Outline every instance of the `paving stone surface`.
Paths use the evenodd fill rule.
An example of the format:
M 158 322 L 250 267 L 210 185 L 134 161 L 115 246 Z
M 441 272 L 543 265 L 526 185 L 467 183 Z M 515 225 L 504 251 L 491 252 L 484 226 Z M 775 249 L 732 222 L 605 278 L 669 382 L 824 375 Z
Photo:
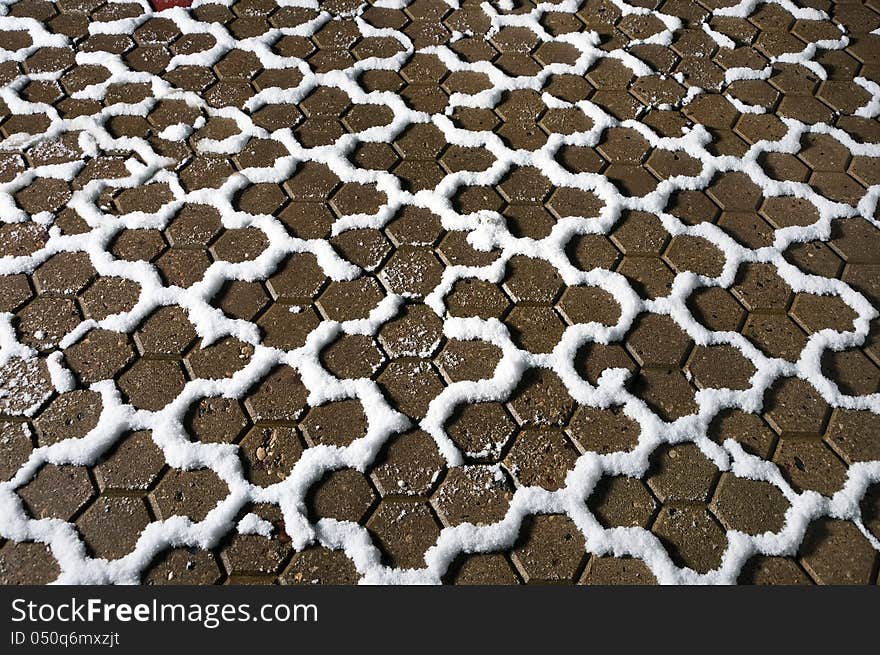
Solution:
M 0 489 L 0 583 L 289 584 L 419 583 L 474 584 L 877 584 L 880 558 L 880 4 L 875 0 L 575 0 L 195 1 L 189 6 L 96 0 L 7 0 L 0 9 Z M 84 548 L 57 559 L 71 539 Z

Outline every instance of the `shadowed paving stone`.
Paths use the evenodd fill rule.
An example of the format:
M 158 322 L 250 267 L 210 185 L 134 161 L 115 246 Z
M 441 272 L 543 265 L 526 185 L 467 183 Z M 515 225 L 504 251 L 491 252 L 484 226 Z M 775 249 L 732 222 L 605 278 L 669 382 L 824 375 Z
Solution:
M 721 522 L 729 529 L 739 530 L 751 534 L 760 534 L 764 532 L 777 532 L 783 527 L 789 503 L 778 489 L 769 483 L 737 477 L 728 473 L 723 473 L 720 480 L 712 502 L 712 509 Z
M 866 584 L 871 581 L 877 554 L 855 525 L 850 522 L 825 518 L 817 521 L 810 526 L 799 550 L 800 561 L 807 571 L 821 584 Z
M 445 464 L 433 439 L 425 432 L 417 430 L 392 438 L 377 460 L 371 475 L 381 495 L 400 495 L 427 496 L 435 486 L 445 468 Z
M 178 515 L 189 517 L 192 521 L 202 521 L 229 492 L 225 483 L 210 469 L 201 469 L 185 471 L 175 469 L 166 472 L 159 484 L 150 494 L 151 499 L 158 518 L 165 519 Z
M 624 476 L 602 477 L 588 500 L 588 507 L 605 527 L 647 527 L 657 505 L 653 497 L 642 481 Z
M 578 452 L 560 430 L 541 430 L 527 429 L 519 432 L 513 442 L 504 462 L 521 486 L 538 486 L 552 491 L 561 488 L 564 484 L 567 473 L 574 467 Z
M 100 329 L 94 329 L 73 346 L 65 350 L 65 359 L 67 363 L 82 383 L 87 385 L 102 380 L 112 378 L 130 362 L 134 359 L 134 349 L 130 344 L 127 335 Z
M 296 554 L 282 576 L 281 581 L 287 584 L 354 584 L 358 581 L 359 576 L 353 564 L 342 551 L 335 551 L 320 547 L 313 547 Z
M 200 585 L 215 584 L 221 579 L 221 572 L 212 554 L 206 551 L 180 548 L 167 551 L 159 556 L 147 569 L 142 578 L 143 583 L 149 585 Z
M 350 521 L 356 523 L 363 519 L 375 501 L 376 496 L 367 478 L 362 474 L 352 469 L 342 469 L 328 474 L 317 484 L 310 491 L 308 503 L 314 515 L 319 518 L 331 518 L 341 521 Z
M 510 585 L 519 583 L 518 577 L 506 557 L 499 553 L 480 553 L 460 557 L 458 562 L 451 568 L 454 572 L 451 582 L 456 585 L 495 585 L 499 584 Z
M 592 556 L 588 564 L 581 582 L 588 585 L 651 585 L 656 584 L 656 579 L 649 569 L 641 560 L 622 557 L 600 557 Z
M 252 574 L 276 574 L 285 562 L 291 550 L 290 539 L 284 531 L 284 524 L 280 509 L 276 506 L 262 504 L 252 507 L 253 513 L 272 525 L 273 533 L 270 538 L 260 535 L 235 533 L 221 550 L 220 557 L 229 575 Z
M 727 543 L 725 534 L 721 527 L 705 509 L 697 507 L 677 507 L 663 506 L 651 530 L 659 538 L 675 563 L 680 566 L 686 566 L 700 572 L 706 572 L 719 566 Z
M 90 552 L 96 557 L 108 559 L 117 559 L 132 551 L 141 532 L 151 521 L 143 500 L 139 498 L 101 496 L 76 520 L 77 527 Z
M 383 500 L 373 513 L 366 525 L 378 542 L 379 547 L 387 559 L 390 565 L 399 568 L 421 568 L 425 567 L 424 552 L 435 543 L 440 533 L 440 527 L 428 504 L 423 502 L 416 502 L 389 500 Z
M 129 403 L 138 409 L 144 409 L 152 411 L 160 410 L 175 399 L 183 389 L 185 382 L 183 371 L 179 363 L 174 361 L 140 359 L 118 379 L 118 385 Z
M 739 584 L 762 585 L 808 585 L 813 583 L 800 566 L 792 559 L 780 557 L 754 556 L 745 563 L 737 581 Z
M 539 515 L 531 518 L 522 531 L 518 545 L 514 548 L 512 556 L 527 583 L 532 584 L 571 582 L 575 577 L 585 556 L 583 537 L 571 520 L 563 515 Z
M 512 488 L 499 467 L 485 465 L 474 465 L 451 468 L 441 486 L 434 496 L 434 505 L 441 519 L 447 525 L 452 526 L 467 522 L 477 525 L 497 522 L 504 517 L 512 497 Z
M 303 446 L 297 433 L 293 428 L 280 426 L 276 427 L 254 426 L 241 441 L 239 453 L 243 461 L 247 478 L 253 485 L 268 486 L 286 478 L 303 453 Z
M 68 520 L 94 496 L 94 490 L 86 468 L 78 466 L 45 464 L 29 482 L 17 491 L 24 502 L 25 507 L 35 519 L 54 518 Z M 63 495 L 58 493 L 58 489 L 64 489 Z
M 143 430 L 123 436 L 110 452 L 104 456 L 92 469 L 101 490 L 146 491 L 158 477 L 165 464 L 165 458 L 161 450 L 153 441 L 149 431 Z

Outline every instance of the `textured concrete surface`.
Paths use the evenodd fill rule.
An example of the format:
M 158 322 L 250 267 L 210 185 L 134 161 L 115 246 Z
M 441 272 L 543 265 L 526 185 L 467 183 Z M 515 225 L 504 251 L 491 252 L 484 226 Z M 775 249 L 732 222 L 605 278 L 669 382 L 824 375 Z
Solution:
M 724 0 L 633 2 L 651 13 L 631 14 L 609 0 L 559 3 L 487 3 L 500 22 L 473 1 L 416 0 L 397 10 L 345 0 L 289 6 L 269 0 L 206 3 L 150 16 L 147 5 L 89 0 L 4 2 L 0 24 L 0 192 L 2 196 L 0 304 L 0 474 L 28 519 L 59 519 L 72 525 L 86 557 L 59 564 L 45 543 L 0 528 L 0 582 L 47 583 L 88 558 L 124 559 L 148 525 L 182 515 L 201 522 L 230 492 L 225 478 L 209 466 L 185 471 L 162 452 L 174 441 L 235 446 L 243 478 L 262 490 L 283 483 L 310 449 L 362 444 L 371 426 L 361 391 L 318 400 L 296 363 L 258 368 L 262 350 L 315 349 L 320 369 L 337 380 L 361 380 L 412 426 L 391 430 L 364 467 L 332 467 L 307 485 L 301 505 L 246 500 L 205 543 L 155 549 L 130 566 L 143 583 L 354 583 L 370 568 L 422 569 L 442 530 L 466 523 L 489 525 L 503 520 L 519 488 L 564 489 L 580 457 L 611 456 L 581 500 L 596 529 L 641 528 L 674 566 L 704 573 L 720 568 L 732 534 L 780 533 L 795 497 L 835 498 L 858 468 L 869 473 L 844 519 L 820 510 L 795 534 L 790 552 L 746 555 L 727 577 L 754 584 L 877 583 L 880 530 L 880 432 L 877 321 L 869 316 L 855 342 L 818 351 L 820 375 L 803 380 L 792 368 L 763 380 L 742 342 L 761 356 L 797 364 L 815 334 L 852 331 L 861 315 L 843 295 L 793 288 L 781 272 L 840 282 L 876 308 L 880 302 L 880 231 L 876 226 L 879 126 L 870 104 L 880 99 L 880 3 L 819 1 L 756 4 L 740 17 L 723 15 Z M 662 565 L 597 546 L 563 506 L 551 514 L 526 512 L 511 542 L 456 556 L 435 575 L 445 583 L 653 584 Z M 584 402 L 558 369 L 527 365 L 505 394 L 456 402 L 438 429 L 463 457 L 450 466 L 425 419 L 438 395 L 458 383 L 493 379 L 504 352 L 549 354 L 574 325 L 621 326 L 607 343 L 586 341 L 571 354 L 572 371 L 585 387 L 609 385 L 608 368 L 630 372 L 614 402 Z M 571 271 L 612 270 L 642 302 L 677 296 L 696 329 L 648 302 L 635 318 L 625 318 L 616 295 L 599 284 L 573 283 L 544 247 L 574 223 L 561 246 Z M 191 380 L 227 381 L 256 369 L 256 380 L 238 391 L 199 394 L 162 433 L 107 416 L 107 401 L 149 415 L 175 403 Z M 309 526 L 325 518 L 360 523 L 374 548 L 374 561 L 363 561 L 318 536 L 303 547 L 285 520 L 298 512 Z M 449 321 L 470 316 L 499 324 L 504 344 L 449 336 Z M 672 428 L 709 407 L 698 394 L 715 388 L 751 394 L 748 407 L 716 408 L 679 433 Z M 109 433 L 90 466 L 51 445 Z M 765 480 L 736 474 L 728 454 L 735 447 L 770 464 Z M 389 296 L 403 299 L 394 313 L 365 329 L 322 330 L 330 323 L 368 319 Z M 620 397 L 647 408 L 664 428 L 650 444 Z M 495 222 L 504 241 L 479 248 L 467 235 L 479 225 L 469 215 Z M 252 511 L 273 526 L 271 537 L 237 533 L 236 521 Z M 233 267 L 204 284 L 217 262 L 256 262 L 262 270 L 237 278 Z M 698 154 L 666 146 L 692 128 L 706 131 Z M 149 295 L 127 271 L 112 262 L 139 262 L 155 279 Z M 331 254 L 361 269 L 350 279 L 334 279 L 327 263 Z M 370 96 L 353 97 L 333 81 L 343 72 Z M 205 334 L 209 314 L 232 318 L 221 334 Z M 796 7 L 825 11 L 823 19 L 795 19 Z M 266 252 L 285 232 L 299 246 Z M 541 80 L 500 90 L 495 78 Z M 95 249 L 63 240 L 92 232 Z M 758 164 L 764 180 L 741 168 L 742 156 Z M 320 154 L 327 147 L 348 162 L 345 169 Z M 701 330 L 742 335 L 706 342 Z M 793 125 L 811 128 L 778 147 Z M 690 279 L 694 288 L 676 296 L 674 284 Z M 364 64 L 402 54 L 401 64 Z M 49 365 L 71 372 L 66 386 Z

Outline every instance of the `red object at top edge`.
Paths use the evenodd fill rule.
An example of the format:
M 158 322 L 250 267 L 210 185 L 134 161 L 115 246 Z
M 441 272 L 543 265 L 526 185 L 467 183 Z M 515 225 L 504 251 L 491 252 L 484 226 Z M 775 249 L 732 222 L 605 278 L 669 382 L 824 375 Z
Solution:
M 151 5 L 155 11 L 162 11 L 174 7 L 188 7 L 192 4 L 192 0 L 150 0 Z

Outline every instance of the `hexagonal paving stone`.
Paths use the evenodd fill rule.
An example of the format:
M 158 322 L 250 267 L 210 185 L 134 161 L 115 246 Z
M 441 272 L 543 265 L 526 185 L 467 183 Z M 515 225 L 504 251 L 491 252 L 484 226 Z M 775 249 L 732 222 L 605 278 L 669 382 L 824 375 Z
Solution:
M 185 516 L 196 522 L 204 519 L 211 510 L 228 495 L 229 491 L 225 483 L 210 469 L 199 469 L 188 471 L 173 469 L 166 472 L 157 486 L 151 493 L 152 505 L 159 519 L 163 520 L 178 515 Z
M 434 496 L 433 502 L 440 518 L 446 525 L 454 526 L 463 523 L 471 523 L 477 525 L 494 523 L 504 518 L 512 496 L 512 487 L 498 466 L 482 465 L 469 465 L 450 469 L 442 484 Z
M 568 517 L 561 515 L 539 515 L 532 518 L 524 528 L 518 544 L 513 551 L 513 558 L 527 583 L 559 583 L 574 580 L 585 557 L 583 537 L 574 524 Z
M 328 474 L 310 490 L 308 503 L 314 516 L 321 518 L 331 518 L 342 521 L 360 522 L 370 510 L 376 499 L 376 495 L 367 478 L 362 474 L 352 469 L 341 469 Z

